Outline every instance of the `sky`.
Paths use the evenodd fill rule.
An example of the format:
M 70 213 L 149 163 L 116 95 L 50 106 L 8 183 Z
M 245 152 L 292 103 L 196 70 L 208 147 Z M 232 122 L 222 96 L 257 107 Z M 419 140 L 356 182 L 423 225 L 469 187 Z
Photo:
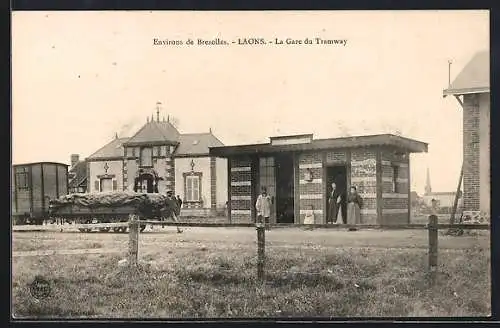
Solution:
M 12 164 L 40 161 L 55 161 L 69 164 L 71 153 L 86 158 L 110 141 L 117 132 L 120 137 L 132 136 L 156 110 L 156 102 L 162 102 L 160 116 L 174 118 L 181 133 L 212 132 L 226 145 L 267 142 L 270 136 L 309 133 L 318 138 L 384 133 L 396 133 L 430 144 L 428 153 L 411 155 L 411 189 L 422 195 L 425 187 L 426 171 L 429 167 L 433 191 L 455 191 L 462 161 L 462 113 L 460 105 L 453 97 L 442 98 L 442 91 L 448 86 L 448 60 L 452 60 L 451 81 L 477 51 L 489 49 L 489 11 L 446 11 L 195 12 L 12 12 Z M 237 38 L 292 39 L 299 40 L 319 38 L 333 40 L 347 40 L 345 45 L 314 44 L 310 45 L 238 45 Z M 228 46 L 153 45 L 155 40 L 227 40 Z

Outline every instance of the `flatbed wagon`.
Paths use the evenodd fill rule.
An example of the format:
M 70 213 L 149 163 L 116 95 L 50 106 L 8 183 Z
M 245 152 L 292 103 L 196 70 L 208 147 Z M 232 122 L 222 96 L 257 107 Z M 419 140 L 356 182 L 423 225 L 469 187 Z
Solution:
M 127 232 L 127 227 L 102 227 L 102 223 L 128 222 L 130 215 L 136 215 L 141 220 L 163 221 L 170 216 L 170 214 L 173 209 L 166 200 L 165 196 L 158 194 L 149 194 L 130 192 L 108 192 L 110 193 L 90 194 L 74 194 L 65 196 L 51 201 L 50 210 L 50 218 L 57 223 L 66 222 L 73 224 L 100 224 L 99 231 L 107 232 L 111 231 L 116 232 Z M 90 232 L 94 228 L 78 228 L 82 232 Z M 146 224 L 140 226 L 140 231 L 145 231 Z

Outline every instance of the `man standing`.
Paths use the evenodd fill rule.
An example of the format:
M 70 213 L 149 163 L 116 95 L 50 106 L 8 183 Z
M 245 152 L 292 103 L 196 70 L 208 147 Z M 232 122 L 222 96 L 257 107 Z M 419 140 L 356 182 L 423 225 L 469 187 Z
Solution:
M 267 190 L 264 186 L 263 188 L 262 186 L 261 193 L 258 197 L 255 205 L 257 212 L 257 218 L 258 222 L 266 224 L 266 225 L 269 224 L 269 220 L 271 211 L 271 206 L 272 202 L 271 197 L 267 194 Z
M 341 205 L 341 194 L 337 189 L 336 183 L 334 181 L 331 185 L 331 191 L 328 198 L 328 219 L 327 223 L 336 223 L 339 210 L 339 208 Z
M 177 201 L 173 195 L 172 196 L 172 191 L 168 190 L 166 195 L 167 195 L 165 203 L 166 210 L 165 214 L 165 218 L 172 218 L 175 222 L 179 223 L 178 217 L 180 214 L 180 208 Z M 183 231 L 177 226 L 177 232 L 180 233 Z

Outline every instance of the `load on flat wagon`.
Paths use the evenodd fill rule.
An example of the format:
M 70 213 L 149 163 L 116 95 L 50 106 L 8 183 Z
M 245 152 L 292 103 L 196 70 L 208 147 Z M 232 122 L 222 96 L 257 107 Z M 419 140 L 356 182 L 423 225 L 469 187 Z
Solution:
M 174 210 L 172 203 L 167 201 L 167 197 L 161 194 L 154 194 L 140 193 L 128 191 L 112 191 L 114 192 L 90 193 L 83 194 L 79 193 L 66 195 L 50 201 L 50 219 L 57 222 L 67 222 L 75 224 L 89 224 L 106 223 L 127 222 L 131 214 L 138 216 L 140 220 L 164 221 Z M 127 227 L 114 227 L 113 232 L 126 232 Z M 110 227 L 98 228 L 103 231 L 111 231 Z M 81 228 L 80 231 L 85 232 L 93 230 L 89 228 Z M 141 225 L 140 230 L 143 231 L 147 225 Z

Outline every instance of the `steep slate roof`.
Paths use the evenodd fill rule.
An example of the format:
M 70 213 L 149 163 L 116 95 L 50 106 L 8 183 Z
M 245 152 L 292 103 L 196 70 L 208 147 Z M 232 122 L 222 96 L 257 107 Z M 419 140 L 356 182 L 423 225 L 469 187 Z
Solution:
M 69 183 L 68 187 L 72 188 L 80 186 L 85 182 L 86 182 L 87 165 L 86 161 L 79 161 L 76 165 L 69 170 L 68 175 L 70 176 Z M 71 175 L 75 175 L 72 178 Z
M 123 157 L 123 143 L 127 142 L 130 138 L 116 138 L 88 157 L 88 159 L 113 158 L 119 157 Z
M 178 131 L 171 123 L 167 122 L 149 121 L 133 136 L 126 142 L 129 144 L 143 143 L 154 142 L 165 142 L 163 141 L 177 142 L 180 135 Z
M 428 152 L 428 144 L 423 142 L 390 134 L 380 134 L 378 135 L 371 135 L 347 137 L 340 138 L 320 139 L 313 140 L 308 143 L 303 143 L 283 145 L 274 145 L 268 143 L 232 146 L 216 147 L 210 149 L 210 155 L 214 156 L 227 157 L 235 155 L 242 155 L 264 153 L 272 153 L 284 151 L 296 151 L 319 150 L 379 146 L 391 146 L 406 150 L 410 152 Z
M 180 134 L 179 141 L 180 143 L 176 151 L 175 155 L 209 155 L 209 147 L 218 147 L 224 145 L 219 139 L 209 132 L 209 133 Z
M 443 91 L 443 96 L 452 95 L 459 95 L 475 93 L 481 93 L 490 92 L 490 56 L 489 51 L 480 51 L 482 52 L 477 52 L 458 75 L 449 88 Z

